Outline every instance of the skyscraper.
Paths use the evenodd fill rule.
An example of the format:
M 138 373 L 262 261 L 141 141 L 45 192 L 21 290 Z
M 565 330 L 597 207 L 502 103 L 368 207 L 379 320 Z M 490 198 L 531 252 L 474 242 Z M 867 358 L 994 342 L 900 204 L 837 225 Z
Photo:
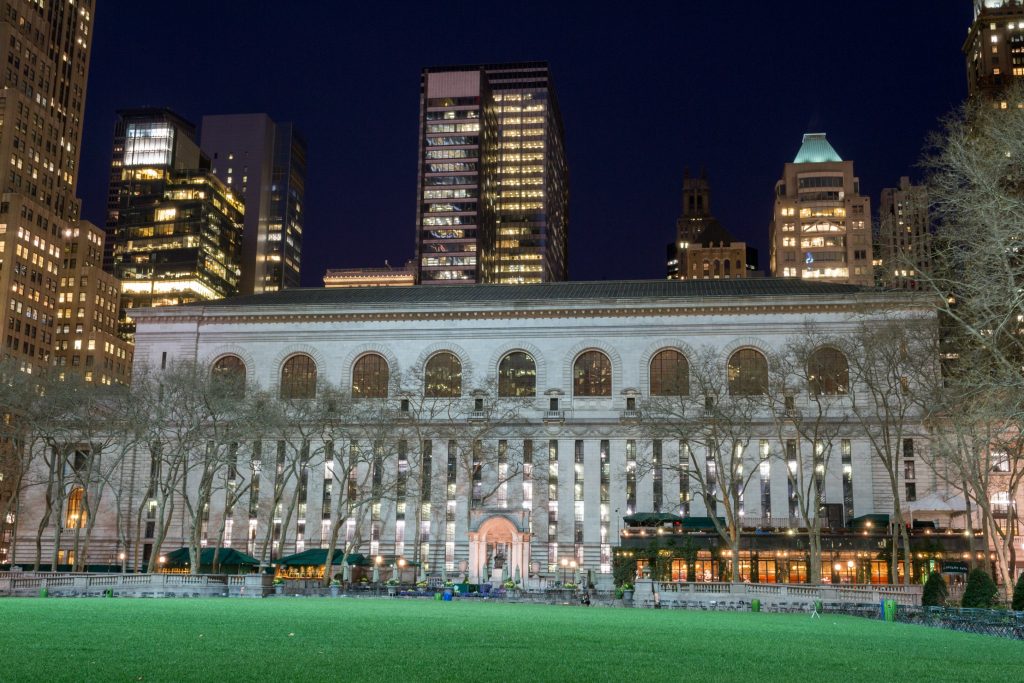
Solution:
M 38 0 L 8 0 L 0 13 L 0 63 L 4 64 L 0 97 L 0 158 L 5 159 L 6 172 L 0 174 L 0 331 L 0 358 L 24 373 L 44 372 L 53 361 L 55 324 L 65 248 L 71 248 L 65 241 L 81 213 L 76 193 L 84 106 L 93 32 L 93 0 L 42 2 Z M 17 477 L 7 469 L 27 442 L 15 417 L 18 406 L 0 405 L 0 424 L 7 426 L 0 435 L 0 505 L 11 499 Z M 0 518 L 0 564 L 9 560 L 8 546 L 16 520 L 14 510 Z M 81 336 L 75 327 L 69 336 L 81 340 L 87 333 L 88 320 L 83 320 Z
M 912 185 L 909 178 L 905 176 L 900 178 L 898 187 L 883 189 L 881 193 L 876 257 L 881 263 L 879 276 L 880 284 L 905 289 L 917 289 L 919 273 L 929 271 L 931 239 L 926 186 Z
M 5 65 L 0 96 L 0 156 L 8 169 L 0 175 L 0 328 L 4 337 L 0 353 L 26 372 L 41 370 L 50 364 L 65 230 L 76 222 L 81 211 L 76 196 L 84 103 L 92 41 L 92 0 L 47 3 L 25 0 L 10 0 L 0 16 L 0 60 Z
M 984 94 L 995 96 L 1017 79 L 1024 76 L 1024 3 L 1020 0 L 974 0 L 974 18 L 962 48 L 966 61 L 968 88 L 971 98 Z
M 566 280 L 568 273 L 568 173 L 561 116 L 546 62 L 528 63 L 425 68 L 421 77 L 419 166 L 417 190 L 417 270 L 419 283 L 528 283 Z
M 65 229 L 63 259 L 57 309 L 55 343 L 53 361 L 61 378 L 70 373 L 80 374 L 86 381 L 109 385 L 130 383 L 134 347 L 119 336 L 118 322 L 120 294 L 120 281 L 102 269 L 105 233 L 102 229 L 83 219 L 76 226 Z
M 794 277 L 873 286 L 871 206 L 869 197 L 860 195 L 859 180 L 854 174 L 853 161 L 842 161 L 823 133 L 804 134 L 802 144 L 793 162 L 785 164 L 782 178 L 776 183 L 774 208 L 769 240 L 772 275 L 778 277 Z
M 706 173 L 702 171 L 700 177 L 692 177 L 687 170 L 684 175 L 682 197 L 682 211 L 677 223 L 677 239 L 667 247 L 667 279 L 724 279 L 746 277 L 753 271 L 757 270 L 757 250 L 735 239 L 711 213 L 711 192 Z
M 276 123 L 263 113 L 251 114 L 203 116 L 201 126 L 201 149 L 211 160 L 213 173 L 246 205 L 242 245 L 240 293 L 249 294 L 300 286 L 300 276 L 304 222 L 304 197 L 306 169 L 306 144 L 291 123 Z
M 108 202 L 108 233 L 107 266 L 121 281 L 124 325 L 121 332 L 130 336 L 132 329 L 131 308 L 179 304 L 226 297 L 238 293 L 240 248 L 244 204 L 211 172 L 209 162 L 194 140 L 194 126 L 167 109 L 145 108 L 121 111 L 115 129 L 114 150 Z

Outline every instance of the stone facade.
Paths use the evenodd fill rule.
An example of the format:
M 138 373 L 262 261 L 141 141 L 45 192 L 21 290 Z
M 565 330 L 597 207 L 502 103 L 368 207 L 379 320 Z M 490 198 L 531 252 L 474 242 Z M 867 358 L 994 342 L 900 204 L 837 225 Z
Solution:
M 404 432 L 411 463 L 424 447 L 432 449 L 430 500 L 419 500 L 412 485 L 398 505 L 384 496 L 372 531 L 360 529 L 358 553 L 421 561 L 432 576 L 444 570 L 483 579 L 520 574 L 557 580 L 566 570 L 561 560 L 570 558 L 600 585 L 611 582 L 611 553 L 623 528 L 622 517 L 631 512 L 682 510 L 679 472 L 668 468 L 656 487 L 652 471 L 641 468 L 630 479 L 628 459 L 649 456 L 653 441 L 638 419 L 650 392 L 652 359 L 660 350 L 677 349 L 690 359 L 711 351 L 725 374 L 729 356 L 739 349 L 755 349 L 770 356 L 809 323 L 830 336 L 850 335 L 861 324 L 898 318 L 932 320 L 934 314 L 920 295 L 904 292 L 873 292 L 850 286 L 776 279 L 730 281 L 566 283 L 523 286 L 429 287 L 297 290 L 190 305 L 137 311 L 135 371 L 159 373 L 181 361 L 211 365 L 227 355 L 237 356 L 244 364 L 247 386 L 279 392 L 283 364 L 299 353 L 315 362 L 318 383 L 352 391 L 354 365 L 369 353 L 384 358 L 391 374 L 389 405 L 400 413 L 422 396 L 423 367 L 438 353 L 452 353 L 462 365 L 457 427 L 516 454 L 508 460 L 530 465 L 514 468 L 503 493 L 477 499 L 471 475 L 446 463 L 453 436 L 424 423 L 422 432 Z M 850 433 L 853 515 L 890 512 L 893 501 L 885 472 L 875 460 L 868 439 Z M 305 514 L 284 530 L 272 557 L 324 545 L 324 483 L 332 466 L 310 460 Z M 535 365 L 535 392 L 522 400 L 517 419 L 489 430 L 479 426 L 494 417 L 487 411 L 497 393 L 502 360 L 515 351 L 530 355 Z M 602 353 L 610 368 L 610 390 L 602 396 L 578 396 L 580 381 L 573 367 L 584 353 Z M 785 461 L 770 463 L 771 502 L 767 517 L 790 520 Z M 90 562 L 105 562 L 119 552 L 108 510 L 100 511 Z M 31 490 L 20 510 L 17 562 L 34 556 L 35 504 Z M 235 506 L 231 546 L 260 556 L 260 545 L 246 540 L 250 507 L 244 499 Z M 825 477 L 825 502 L 844 501 L 842 468 L 836 458 Z M 261 540 L 269 523 L 269 485 L 262 486 L 261 517 L 250 522 Z M 189 529 L 183 520 L 176 520 L 162 550 L 185 546 Z M 223 491 L 215 491 L 210 506 L 210 529 L 217 528 L 224 513 Z M 762 513 L 759 483 L 744 492 L 752 520 Z M 917 496 L 923 496 L 936 485 L 922 462 L 917 469 Z M 750 435 L 766 440 L 779 438 L 767 421 L 754 419 Z M 694 517 L 708 514 L 699 498 L 689 497 L 685 513 Z M 678 458 L 678 442 L 659 444 L 666 463 Z M 491 469 L 479 477 L 484 488 L 502 483 L 501 474 Z M 132 470 L 138 481 L 150 467 L 142 454 Z M 389 448 L 380 465 L 396 470 L 395 450 Z M 341 496 L 335 484 L 333 503 Z

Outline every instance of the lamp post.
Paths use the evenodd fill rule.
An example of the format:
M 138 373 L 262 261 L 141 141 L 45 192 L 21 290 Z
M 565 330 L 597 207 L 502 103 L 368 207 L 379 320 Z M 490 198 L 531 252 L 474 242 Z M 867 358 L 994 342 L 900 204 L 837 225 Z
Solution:
M 577 565 L 577 561 L 575 559 L 570 562 L 570 566 L 572 570 L 570 574 L 570 576 L 575 576 L 576 572 Z
M 566 569 L 568 565 L 568 558 L 562 558 L 560 562 L 562 570 L 562 584 L 564 587 L 565 581 L 565 577 Z
M 404 570 L 406 566 L 406 561 L 403 557 L 398 560 L 399 572 L 399 581 L 400 583 L 404 581 Z

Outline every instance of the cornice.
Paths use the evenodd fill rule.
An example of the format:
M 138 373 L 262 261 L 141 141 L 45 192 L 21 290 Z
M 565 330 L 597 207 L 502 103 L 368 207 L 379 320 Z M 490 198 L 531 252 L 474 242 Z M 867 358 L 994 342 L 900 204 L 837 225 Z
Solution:
M 228 313 L 169 311 L 144 318 L 147 324 L 173 323 L 232 324 L 247 323 L 270 324 L 392 322 L 495 320 L 630 318 L 639 318 L 795 314 L 850 313 L 863 312 L 867 309 L 890 310 L 894 307 L 891 302 L 808 303 L 800 303 L 692 306 L 678 307 L 635 307 L 567 308 L 508 310 L 415 311 L 317 312 L 287 311 L 276 312 Z M 895 306 L 903 310 L 913 310 L 913 306 Z

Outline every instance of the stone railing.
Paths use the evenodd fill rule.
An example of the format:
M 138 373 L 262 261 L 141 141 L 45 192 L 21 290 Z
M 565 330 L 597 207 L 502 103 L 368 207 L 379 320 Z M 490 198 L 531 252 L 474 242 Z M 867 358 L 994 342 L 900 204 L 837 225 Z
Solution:
M 701 582 L 657 582 L 649 580 L 637 580 L 633 600 L 637 607 L 653 607 L 656 603 L 663 607 L 683 607 L 706 608 L 732 605 L 736 608 L 748 607 L 753 599 L 759 600 L 763 608 L 784 610 L 810 608 L 815 602 L 845 604 L 878 605 L 881 600 L 891 599 L 904 606 L 919 606 L 921 601 L 922 586 L 856 584 L 788 584 Z
M 49 595 L 66 596 L 102 595 L 109 590 L 114 596 L 135 597 L 195 597 L 218 596 L 263 597 L 273 591 L 272 576 L 258 574 L 240 575 L 140 574 L 108 574 L 36 572 L 16 572 L 12 573 L 0 573 L 0 595 L 19 596 L 35 596 L 45 589 Z

